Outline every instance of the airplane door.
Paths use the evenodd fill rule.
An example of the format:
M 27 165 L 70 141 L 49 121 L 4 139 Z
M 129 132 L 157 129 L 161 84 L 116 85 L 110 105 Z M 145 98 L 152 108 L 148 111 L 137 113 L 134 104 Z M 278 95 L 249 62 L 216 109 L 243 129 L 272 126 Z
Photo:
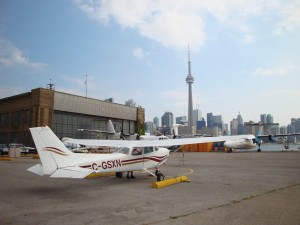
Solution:
M 133 149 L 130 156 L 130 159 L 128 160 L 127 161 L 130 168 L 130 170 L 139 170 L 143 169 L 143 148 L 141 147 L 137 147 Z
M 155 167 L 155 166 L 157 163 L 155 156 L 158 156 L 157 148 L 150 146 L 152 147 L 144 147 L 143 155 L 144 161 L 144 168 L 151 168 Z

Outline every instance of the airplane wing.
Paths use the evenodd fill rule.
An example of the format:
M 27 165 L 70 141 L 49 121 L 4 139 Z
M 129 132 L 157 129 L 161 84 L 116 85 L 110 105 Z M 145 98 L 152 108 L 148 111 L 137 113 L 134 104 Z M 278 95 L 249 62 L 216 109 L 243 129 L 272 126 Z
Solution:
M 95 130 L 85 129 L 84 129 L 78 129 L 78 131 L 87 132 L 94 133 L 109 134 L 114 134 L 106 131 Z
M 300 135 L 300 133 L 291 133 L 289 134 L 276 134 L 272 135 L 274 134 L 268 135 L 257 135 L 258 138 L 262 138 L 275 137 L 280 137 L 295 136 Z
M 233 136 L 227 136 L 209 137 L 191 138 L 177 139 L 155 140 L 107 140 L 75 139 L 69 139 L 68 142 L 73 143 L 89 146 L 98 146 L 119 147 L 140 147 L 155 146 L 160 147 L 178 145 L 182 145 L 195 144 L 215 142 L 221 142 L 229 140 L 248 139 L 255 139 L 255 135 L 237 135 Z

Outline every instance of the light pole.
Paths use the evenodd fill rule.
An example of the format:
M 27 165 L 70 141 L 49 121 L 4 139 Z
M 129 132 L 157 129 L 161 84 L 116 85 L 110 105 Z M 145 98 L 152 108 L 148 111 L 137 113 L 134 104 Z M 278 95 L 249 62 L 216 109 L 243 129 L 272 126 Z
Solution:
M 86 75 L 85 86 L 86 84 L 86 98 L 87 96 L 87 79 L 88 75 Z

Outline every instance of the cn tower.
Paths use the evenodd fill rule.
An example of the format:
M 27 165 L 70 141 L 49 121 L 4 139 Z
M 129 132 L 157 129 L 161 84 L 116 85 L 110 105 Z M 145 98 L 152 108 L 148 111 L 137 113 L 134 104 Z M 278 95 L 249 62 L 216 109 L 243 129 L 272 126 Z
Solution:
M 188 85 L 188 93 L 189 91 L 188 100 L 188 128 L 189 134 L 193 134 L 193 125 L 194 127 L 193 118 L 193 109 L 192 92 L 192 83 L 194 82 L 194 78 L 191 73 L 191 67 L 190 56 L 190 52 L 188 49 L 188 76 L 186 78 L 186 82 Z

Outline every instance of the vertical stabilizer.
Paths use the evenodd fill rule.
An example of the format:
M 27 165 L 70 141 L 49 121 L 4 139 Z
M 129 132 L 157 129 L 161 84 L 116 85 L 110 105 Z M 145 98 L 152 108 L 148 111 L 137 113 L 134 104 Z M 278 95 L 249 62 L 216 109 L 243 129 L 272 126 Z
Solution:
M 259 128 L 256 134 L 256 136 L 260 136 L 263 135 L 263 126 L 261 125 L 259 125 Z
M 107 123 L 107 133 L 110 134 L 115 134 L 116 132 L 114 128 L 113 124 L 111 120 L 108 120 Z
M 30 128 L 31 133 L 38 152 L 43 166 L 43 170 L 44 174 L 50 175 L 52 174 L 59 168 L 67 165 L 68 159 L 67 161 L 68 156 L 75 154 L 68 150 L 65 146 L 52 131 L 48 126 L 45 127 L 40 127 Z

